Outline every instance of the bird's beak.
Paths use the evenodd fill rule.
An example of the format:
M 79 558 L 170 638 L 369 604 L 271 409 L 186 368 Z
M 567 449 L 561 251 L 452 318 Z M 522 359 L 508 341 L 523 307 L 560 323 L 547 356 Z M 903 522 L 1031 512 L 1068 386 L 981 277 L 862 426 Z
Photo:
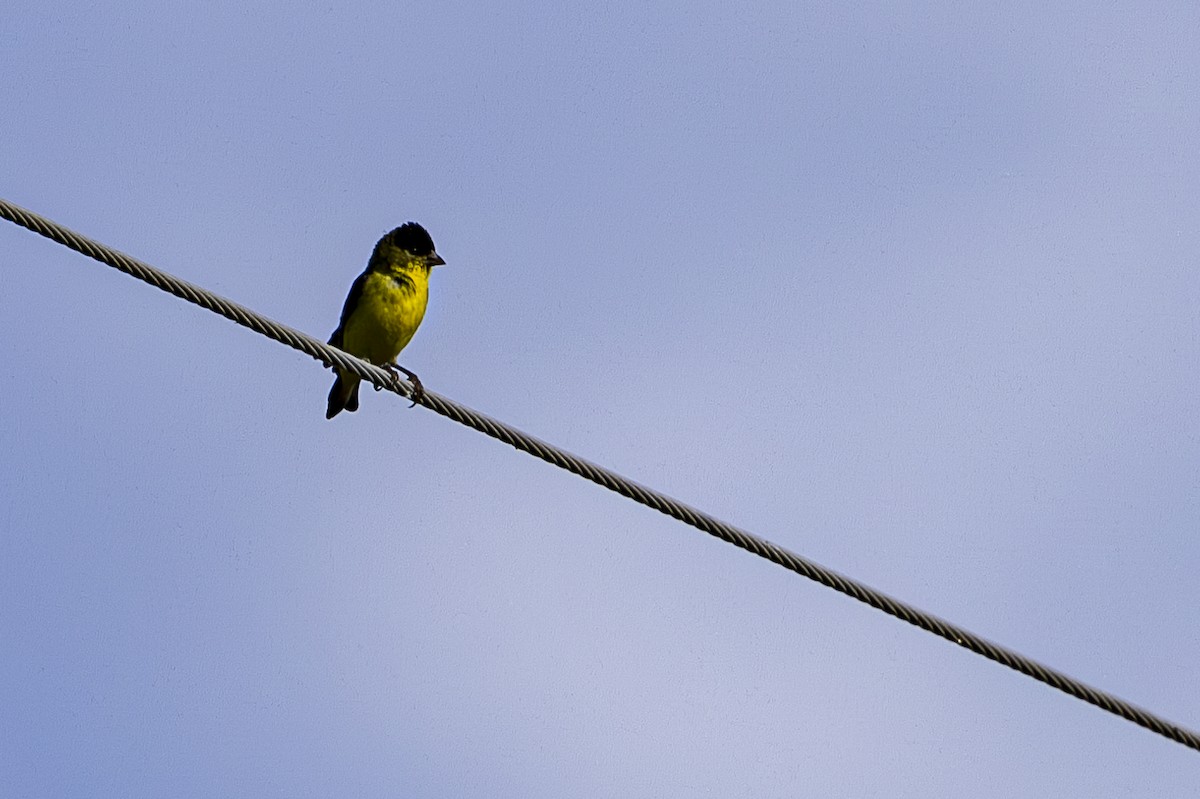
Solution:
M 445 265 L 446 263 L 444 259 L 434 251 L 431 255 L 427 257 L 427 263 L 431 266 Z

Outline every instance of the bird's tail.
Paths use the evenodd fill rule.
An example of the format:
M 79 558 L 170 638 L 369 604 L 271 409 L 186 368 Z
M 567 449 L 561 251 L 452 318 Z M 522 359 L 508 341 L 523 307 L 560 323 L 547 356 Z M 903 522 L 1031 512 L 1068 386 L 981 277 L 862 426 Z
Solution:
M 361 379 L 356 376 L 339 372 L 331 389 L 328 399 L 326 418 L 331 419 L 343 410 L 354 412 L 358 410 L 359 404 L 359 390 Z

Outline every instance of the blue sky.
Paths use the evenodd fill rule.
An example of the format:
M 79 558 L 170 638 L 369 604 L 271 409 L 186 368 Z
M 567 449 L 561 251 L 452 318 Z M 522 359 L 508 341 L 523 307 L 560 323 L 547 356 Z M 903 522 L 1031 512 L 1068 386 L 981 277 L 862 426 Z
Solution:
M 0 30 L 0 195 L 318 337 L 333 330 L 346 291 L 381 233 L 411 218 L 426 225 L 449 265 L 434 274 L 429 315 L 402 359 L 428 386 L 1188 726 L 1200 728 L 1200 535 L 1200 312 L 1199 11 L 1191 3 L 811 4 L 442 4 L 395 5 L 17 3 Z M 15 796 L 922 796 L 1189 796 L 1200 781 L 1194 753 L 385 394 L 366 392 L 358 415 L 322 418 L 331 376 L 311 360 L 8 224 L 1 227 L 0 370 L 7 384 L 0 440 L 0 793 Z

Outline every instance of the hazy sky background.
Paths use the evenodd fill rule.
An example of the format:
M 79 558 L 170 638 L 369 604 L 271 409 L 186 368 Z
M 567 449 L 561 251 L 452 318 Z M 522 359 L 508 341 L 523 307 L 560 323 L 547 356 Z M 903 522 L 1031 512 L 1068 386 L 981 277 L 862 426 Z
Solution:
M 426 225 L 449 265 L 435 272 L 427 321 L 401 359 L 430 387 L 1195 729 L 1200 727 L 1200 159 L 1200 9 L 1193 2 L 1029 3 L 492 4 L 18 3 L 0 23 L 0 195 L 318 337 L 332 332 L 346 292 L 380 234 L 411 218 Z M 309 359 L 7 223 L 0 225 L 0 376 L 0 794 L 7 796 L 568 796 L 1187 797 L 1200 785 L 1199 755 L 386 394 L 365 391 L 359 414 L 322 418 L 331 375 Z

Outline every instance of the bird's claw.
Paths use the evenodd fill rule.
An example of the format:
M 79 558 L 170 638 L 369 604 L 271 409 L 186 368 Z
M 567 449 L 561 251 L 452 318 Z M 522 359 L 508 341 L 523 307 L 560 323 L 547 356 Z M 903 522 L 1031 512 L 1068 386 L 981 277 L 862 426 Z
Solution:
M 425 391 L 419 379 L 415 375 L 411 375 L 411 380 L 413 387 L 412 394 L 410 395 L 411 403 L 410 407 L 414 407 L 425 399 Z
M 412 390 L 410 396 L 412 403 L 409 407 L 414 407 L 425 398 L 425 391 L 421 382 L 416 374 L 396 363 L 383 364 L 383 368 L 391 374 L 393 379 L 393 388 L 399 390 L 400 388 L 398 371 L 403 373 L 412 384 Z

